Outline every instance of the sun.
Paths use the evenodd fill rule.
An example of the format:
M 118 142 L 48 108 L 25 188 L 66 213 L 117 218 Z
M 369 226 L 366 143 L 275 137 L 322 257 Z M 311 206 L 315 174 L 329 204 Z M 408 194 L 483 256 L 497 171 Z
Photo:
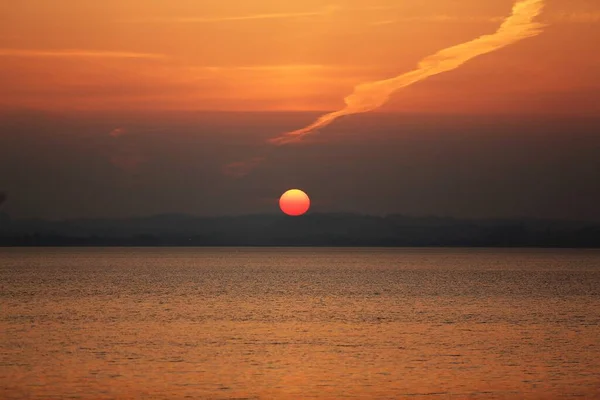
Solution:
M 292 216 L 299 216 L 305 214 L 308 210 L 310 206 L 310 200 L 307 194 L 301 190 L 297 189 L 292 189 L 287 191 L 280 197 L 279 204 L 282 211 L 286 214 Z

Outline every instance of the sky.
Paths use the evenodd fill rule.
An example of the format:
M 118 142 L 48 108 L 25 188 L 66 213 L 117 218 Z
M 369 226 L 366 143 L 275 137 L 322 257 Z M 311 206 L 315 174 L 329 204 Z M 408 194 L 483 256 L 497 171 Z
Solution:
M 277 212 L 277 197 L 292 186 L 305 189 L 312 199 L 313 211 L 477 217 L 516 216 L 600 220 L 600 163 L 596 159 L 600 151 L 600 56 L 596 44 L 600 38 L 600 4 L 594 0 L 547 0 L 535 22 L 542 24 L 540 33 L 471 60 L 453 70 L 435 75 L 394 92 L 381 107 L 362 115 L 350 115 L 331 123 L 300 144 L 273 146 L 268 139 L 309 126 L 321 115 L 344 108 L 344 100 L 361 83 L 390 79 L 414 70 L 422 60 L 442 50 L 494 33 L 511 13 L 512 0 L 341 0 L 337 1 L 225 0 L 106 0 L 101 2 L 74 0 L 22 0 L 0 4 L 0 192 L 9 193 L 2 210 L 16 217 L 62 218 L 124 216 L 177 212 L 205 215 Z

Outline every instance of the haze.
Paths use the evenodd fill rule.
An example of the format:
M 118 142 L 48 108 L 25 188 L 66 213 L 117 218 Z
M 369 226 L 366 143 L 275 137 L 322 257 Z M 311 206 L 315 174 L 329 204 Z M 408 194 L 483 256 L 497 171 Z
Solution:
M 600 56 L 595 45 L 600 37 L 600 6 L 592 1 L 548 1 L 537 21 L 545 25 L 544 33 L 469 62 L 456 70 L 436 76 L 395 93 L 381 109 L 369 115 L 349 116 L 327 127 L 327 135 L 310 136 L 299 146 L 272 149 L 266 140 L 309 124 L 322 113 L 340 109 L 356 84 L 397 76 L 413 69 L 420 60 L 445 48 L 495 32 L 514 4 L 508 0 L 340 1 L 328 4 L 321 1 L 275 2 L 265 0 L 221 2 L 116 0 L 100 2 L 24 0 L 0 5 L 0 192 L 9 193 L 1 211 L 16 217 L 62 218 L 142 215 L 177 212 L 205 215 L 277 212 L 277 196 L 290 187 L 301 187 L 311 195 L 313 211 L 477 217 L 520 216 L 568 219 L 600 220 L 600 160 Z M 225 167 L 235 161 L 253 159 L 257 167 L 247 177 Z

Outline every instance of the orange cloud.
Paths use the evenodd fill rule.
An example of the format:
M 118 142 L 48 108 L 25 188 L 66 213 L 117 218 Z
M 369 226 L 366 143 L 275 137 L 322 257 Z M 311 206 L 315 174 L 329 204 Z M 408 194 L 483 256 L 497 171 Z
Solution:
M 372 111 L 380 107 L 387 102 L 392 94 L 398 90 L 436 75 L 456 69 L 471 59 L 497 50 L 527 38 L 535 36 L 541 33 L 543 25 L 533 21 L 543 10 L 543 0 L 520 0 L 513 7 L 512 13 L 494 34 L 482 36 L 474 40 L 445 49 L 421 61 L 417 69 L 390 79 L 360 84 L 354 88 L 354 93 L 345 98 L 346 105 L 343 109 L 323 115 L 307 127 L 286 133 L 270 140 L 272 144 L 281 145 L 300 140 L 307 135 L 327 126 L 339 118 L 344 116 Z
M 112 137 L 117 138 L 125 135 L 128 133 L 126 129 L 122 128 L 115 128 L 108 134 Z
M 415 16 L 398 18 L 376 21 L 370 24 L 372 26 L 377 26 L 388 25 L 407 22 L 417 22 L 434 23 L 438 22 L 445 23 L 445 22 L 452 23 L 495 23 L 503 20 L 503 17 L 495 16 L 469 16 L 447 15 L 442 14 L 438 15 L 433 15 Z
M 0 56 L 5 57 L 36 57 L 79 58 L 160 58 L 164 58 L 167 56 L 161 54 L 126 52 L 104 51 L 95 51 L 71 49 L 63 50 L 36 50 L 14 49 L 0 49 Z
M 305 12 L 285 13 L 265 13 L 235 16 L 207 17 L 183 17 L 161 18 L 154 18 L 134 20 L 125 21 L 125 22 L 136 23 L 210 23 L 236 21 L 262 20 L 275 19 L 284 19 L 321 16 L 331 14 L 339 8 L 335 6 L 330 6 L 321 10 Z

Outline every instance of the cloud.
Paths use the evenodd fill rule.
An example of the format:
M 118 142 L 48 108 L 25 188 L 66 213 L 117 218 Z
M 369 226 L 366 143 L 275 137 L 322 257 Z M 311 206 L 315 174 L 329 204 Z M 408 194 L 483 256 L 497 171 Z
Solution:
M 256 20 L 285 19 L 301 18 L 322 16 L 331 14 L 338 10 L 338 6 L 329 6 L 320 10 L 304 12 L 286 13 L 262 13 L 245 15 L 233 16 L 199 17 L 165 17 L 149 18 L 123 21 L 130 23 L 212 23 L 225 22 L 248 21 Z
M 120 141 L 114 141 L 114 146 L 109 157 L 110 162 L 112 165 L 126 173 L 134 173 L 138 171 L 139 167 L 146 163 L 148 160 L 133 143 L 129 143 Z M 120 127 L 118 127 L 109 132 L 109 136 L 116 139 L 123 137 L 129 133 L 127 129 Z
M 390 79 L 363 83 L 355 87 L 353 93 L 345 98 L 346 106 L 340 110 L 323 115 L 311 124 L 303 128 L 283 134 L 270 140 L 271 144 L 282 145 L 301 140 L 305 137 L 327 126 L 339 118 L 344 116 L 372 111 L 379 108 L 386 103 L 394 92 L 436 75 L 456 69 L 472 59 L 482 55 L 490 53 L 527 38 L 536 36 L 541 33 L 543 25 L 533 21 L 541 12 L 544 5 L 543 0 L 520 0 L 515 3 L 511 15 L 506 19 L 495 33 L 481 36 L 474 40 L 444 49 L 420 62 L 417 69 Z
M 496 23 L 504 20 L 503 16 L 465 16 L 440 14 L 438 15 L 428 15 L 401 17 L 387 19 L 375 21 L 369 24 L 371 26 L 382 26 L 400 23 L 414 22 L 431 23 Z M 600 12 L 561 12 L 544 15 L 543 21 L 550 23 L 596 23 L 600 22 Z
M 191 68 L 189 69 L 196 69 L 210 72 L 233 71 L 264 71 L 268 72 L 273 71 L 286 71 L 309 70 L 338 69 L 347 67 L 344 66 L 313 64 L 275 64 L 271 65 L 250 65 L 246 66 L 242 65 L 238 66 L 206 66 Z
M 126 129 L 122 128 L 119 127 L 112 130 L 109 134 L 111 137 L 116 138 L 126 135 L 128 132 Z
M 440 14 L 438 15 L 427 15 L 421 16 L 403 17 L 376 21 L 370 24 L 372 26 L 378 26 L 389 25 L 399 23 L 413 22 L 434 23 L 487 23 L 496 23 L 505 19 L 500 16 L 461 16 Z
M 44 58 L 128 58 L 133 59 L 137 58 L 144 59 L 154 59 L 165 58 L 166 56 L 161 54 L 129 52 L 107 51 L 96 51 L 72 49 L 56 50 L 43 50 L 21 49 L 10 49 L 0 48 L 0 57 L 21 57 Z
M 231 177 L 238 178 L 244 177 L 261 164 L 266 158 L 260 157 L 255 157 L 248 160 L 244 161 L 233 162 L 226 165 L 223 169 L 223 174 Z

